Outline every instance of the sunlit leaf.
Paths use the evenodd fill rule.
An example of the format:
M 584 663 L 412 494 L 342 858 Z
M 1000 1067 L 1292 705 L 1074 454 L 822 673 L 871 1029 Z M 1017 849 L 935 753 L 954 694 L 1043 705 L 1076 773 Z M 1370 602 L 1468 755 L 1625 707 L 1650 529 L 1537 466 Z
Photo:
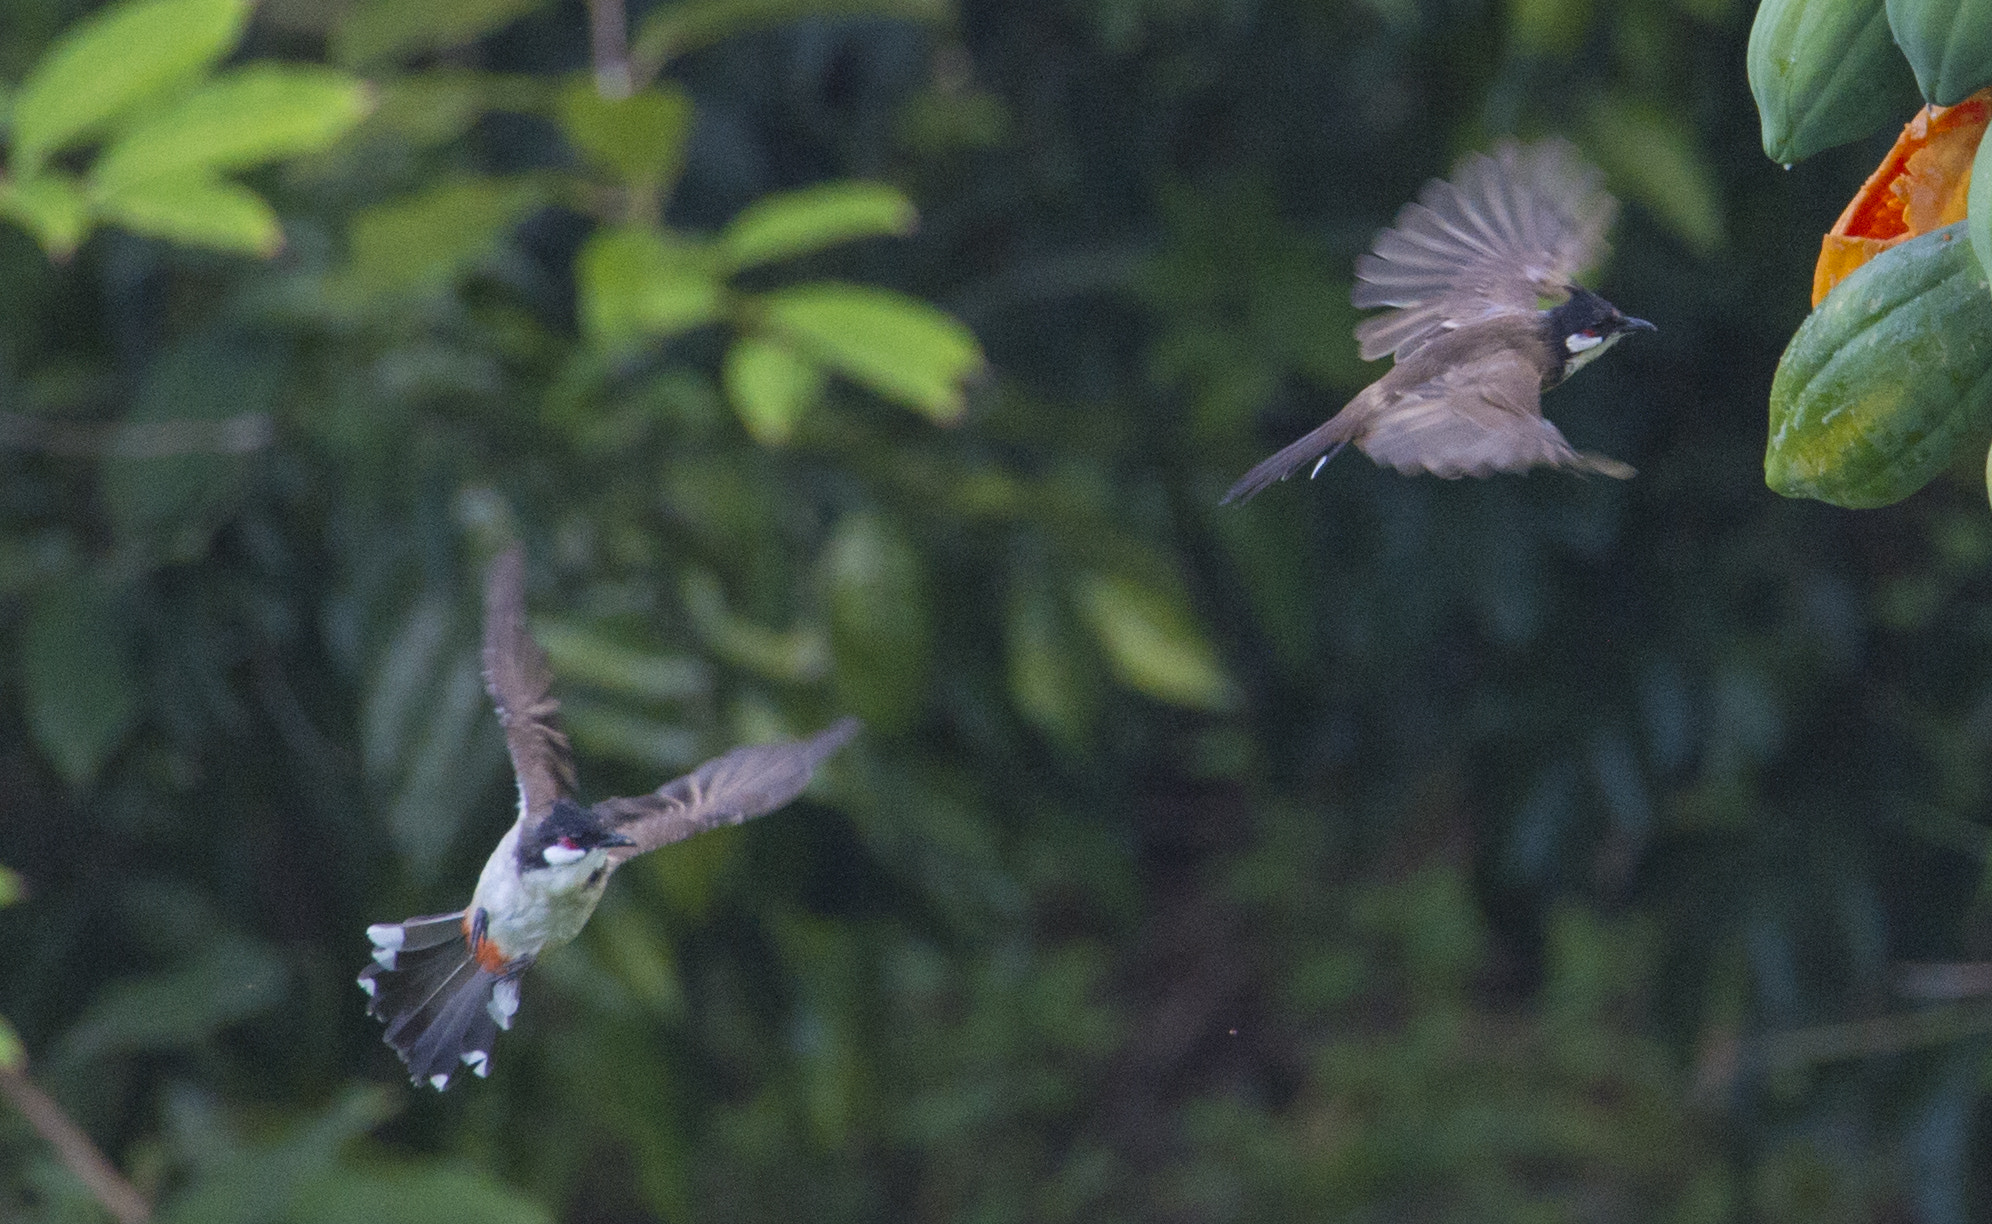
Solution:
M 693 116 L 691 100 L 674 84 L 648 89 L 620 99 L 603 98 L 588 78 L 576 78 L 561 92 L 558 109 L 563 132 L 586 158 L 641 195 L 652 196 L 669 187 L 678 175 Z
M 71 784 L 81 786 L 91 781 L 123 741 L 139 714 L 138 680 L 133 668 L 131 624 L 116 593 L 93 576 L 77 575 L 46 585 L 31 602 L 21 634 L 23 696 L 28 728 L 40 749 Z
M 820 397 L 826 378 L 821 367 L 778 342 L 750 336 L 734 342 L 725 358 L 724 379 L 727 394 L 744 425 L 757 441 L 773 446 L 786 442 L 801 415 Z
M 595 344 L 613 351 L 645 340 L 665 338 L 717 320 L 720 314 L 724 294 L 708 253 L 700 248 L 669 242 L 660 231 L 640 226 L 604 227 L 591 236 L 576 259 L 576 277 L 583 330 Z
M 136 104 L 191 77 L 220 60 L 237 41 L 248 18 L 252 0 L 147 0 L 105 8 L 66 32 L 23 83 L 11 106 L 11 174 L 31 178 L 48 155 L 91 135 Z
M 333 32 L 329 45 L 335 61 L 350 66 L 359 66 L 457 46 L 494 32 L 543 4 L 545 0 L 360 0 L 351 6 Z
M 1101 573 L 1081 576 L 1075 591 L 1080 607 L 1121 683 L 1166 703 L 1213 712 L 1234 708 L 1240 696 L 1237 686 L 1225 672 L 1214 651 L 1178 598 L 1126 578 Z
M 349 257 L 343 272 L 344 284 L 361 293 L 395 293 L 435 291 L 492 252 L 509 229 L 542 200 L 541 187 L 532 180 L 469 178 L 443 182 L 418 193 L 366 209 L 352 220 Z
M 836 527 L 822 555 L 823 579 L 830 610 L 831 647 L 837 686 L 844 706 L 884 732 L 908 727 L 924 703 L 933 636 L 930 588 L 918 550 L 900 529 L 880 515 L 866 513 L 846 515 Z
M 963 384 L 985 367 L 981 347 L 971 332 L 955 318 L 921 301 L 885 289 L 825 283 L 775 291 L 759 300 L 763 326 L 794 344 L 799 351 L 871 390 L 915 409 L 940 423 L 953 423 L 965 409 Z
M 720 659 L 764 677 L 784 683 L 809 683 L 821 680 L 830 670 L 829 646 L 820 628 L 805 624 L 785 633 L 752 623 L 734 614 L 727 606 L 722 588 L 709 570 L 693 569 L 684 576 L 681 586 L 686 611 L 707 647 Z
M 283 234 L 276 215 L 262 198 L 245 187 L 217 178 L 157 178 L 128 184 L 117 193 L 97 199 L 97 210 L 108 220 L 139 233 L 189 245 L 202 246 L 264 257 L 275 255 L 283 246 Z
M 51 258 L 61 260 L 71 255 L 87 233 L 90 225 L 88 197 L 76 181 L 53 169 L 28 178 L 11 178 L 0 176 L 0 215 L 15 221 L 30 232 Z
M 897 189 L 879 183 L 839 182 L 765 196 L 741 212 L 722 231 L 718 241 L 721 260 L 731 268 L 744 268 L 795 257 L 859 238 L 910 234 L 918 223 L 918 211 Z
M 582 684 L 647 701 L 666 703 L 686 701 L 708 693 L 712 684 L 711 668 L 701 660 L 684 654 L 646 651 L 629 648 L 579 624 L 557 621 L 536 621 L 535 634 L 547 652 L 556 674 L 566 683 Z
M 315 67 L 256 64 L 219 77 L 159 114 L 125 130 L 92 167 L 89 178 L 92 194 L 108 195 L 150 179 L 202 176 L 322 149 L 363 119 L 371 105 L 371 94 L 363 83 L 345 74 Z
M 563 703 L 563 723 L 577 750 L 590 757 L 616 759 L 646 769 L 672 774 L 698 764 L 701 744 L 698 735 L 685 727 L 669 724 L 657 718 L 582 697 L 573 697 Z

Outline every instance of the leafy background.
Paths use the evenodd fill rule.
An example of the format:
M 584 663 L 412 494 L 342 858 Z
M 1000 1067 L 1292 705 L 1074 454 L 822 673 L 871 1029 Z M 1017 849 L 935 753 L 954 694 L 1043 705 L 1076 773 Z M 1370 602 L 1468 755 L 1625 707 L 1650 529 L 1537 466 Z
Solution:
M 1762 156 L 1742 66 L 1749 13 L 1722 0 L 1005 0 L 689 0 L 629 7 L 635 100 L 612 107 L 592 88 L 589 8 L 527 0 L 267 0 L 168 83 L 50 150 L 23 150 L 23 97 L 83 5 L 3 0 L 0 69 L 13 103 L 0 260 L 0 851 L 23 895 L 0 914 L 0 1001 L 36 1077 L 169 1220 L 1963 1220 L 1984 1215 L 1985 1003 L 1912 998 L 1904 966 L 1985 956 L 1988 520 L 1974 472 L 1865 517 L 1769 494 L 1760 469 L 1770 371 L 1805 307 L 1816 242 L 1889 135 L 1780 170 Z M 1408 481 L 1349 457 L 1239 509 L 1215 505 L 1232 478 L 1373 378 L 1350 341 L 1349 262 L 1426 178 L 1508 131 L 1571 135 L 1628 202 L 1600 288 L 1659 327 L 1550 398 L 1573 441 L 1635 462 L 1638 480 Z M 511 533 L 533 556 L 533 603 L 592 793 L 630 793 L 731 744 L 862 714 L 870 729 L 796 808 L 656 854 L 623 875 L 582 939 L 538 968 L 490 1079 L 437 1095 L 408 1088 L 352 985 L 368 922 L 458 905 L 511 800 L 475 661 L 478 566 Z M 104 167 L 202 87 L 254 69 L 324 91 L 283 139 L 192 167 Z M 0 1216 L 36 1222 L 101 1218 L 85 1190 L 12 1112 L 0 1118 Z M 181 205 L 188 172 L 239 210 Z

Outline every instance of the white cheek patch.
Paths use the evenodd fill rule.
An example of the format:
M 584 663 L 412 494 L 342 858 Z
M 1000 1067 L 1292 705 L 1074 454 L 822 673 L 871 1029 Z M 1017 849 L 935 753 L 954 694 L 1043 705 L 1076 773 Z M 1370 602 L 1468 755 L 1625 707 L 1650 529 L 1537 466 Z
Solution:
M 542 857 L 549 866 L 562 866 L 574 863 L 585 857 L 589 851 L 578 848 L 565 847 L 556 844 L 548 846 L 542 853 Z
M 1602 343 L 1602 337 L 1583 333 L 1576 333 L 1567 337 L 1565 341 L 1566 347 L 1570 353 L 1579 353 L 1595 347 Z
M 492 995 L 487 1004 L 487 1012 L 499 1028 L 508 1030 L 519 1005 L 519 988 L 516 980 L 500 980 L 494 987 Z

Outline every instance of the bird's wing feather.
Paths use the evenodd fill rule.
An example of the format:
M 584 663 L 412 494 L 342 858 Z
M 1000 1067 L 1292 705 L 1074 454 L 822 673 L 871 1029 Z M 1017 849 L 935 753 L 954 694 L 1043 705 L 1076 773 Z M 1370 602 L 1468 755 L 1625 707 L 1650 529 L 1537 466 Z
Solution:
M 546 656 L 525 624 L 523 552 L 516 545 L 494 559 L 487 574 L 483 659 L 486 684 L 502 726 L 519 790 L 520 822 L 531 823 L 544 817 L 558 798 L 571 792 L 575 783 L 570 743 L 557 722 L 558 702 L 550 694 L 552 675 Z
M 1576 451 L 1540 411 L 1540 372 L 1515 350 L 1503 348 L 1451 368 L 1395 397 L 1368 416 L 1354 441 L 1374 461 L 1406 473 L 1427 472 L 1446 478 L 1521 471 L 1538 466 L 1564 467 L 1620 478 L 1632 476 L 1632 468 L 1603 456 Z
M 617 862 L 724 824 L 735 824 L 772 811 L 795 799 L 806 787 L 816 767 L 858 732 L 860 721 L 847 717 L 808 739 L 736 748 L 647 795 L 606 800 L 595 806 L 609 828 L 633 840 L 631 846 L 614 848 L 610 853 Z
M 1605 253 L 1604 237 L 1617 205 L 1600 187 L 1601 176 L 1564 141 L 1552 140 L 1529 146 L 1505 143 L 1492 155 L 1470 154 L 1450 180 L 1433 180 L 1376 240 L 1371 253 L 1358 257 L 1351 298 L 1355 306 L 1395 308 L 1359 324 L 1355 333 L 1364 360 L 1411 351 L 1440 331 L 1499 315 L 1536 311 L 1539 295 L 1556 296 Z

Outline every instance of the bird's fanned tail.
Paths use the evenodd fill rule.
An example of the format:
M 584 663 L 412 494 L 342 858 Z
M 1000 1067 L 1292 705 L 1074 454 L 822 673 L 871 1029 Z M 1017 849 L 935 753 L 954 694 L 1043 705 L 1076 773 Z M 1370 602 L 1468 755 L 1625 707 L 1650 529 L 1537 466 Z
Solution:
M 361 973 L 358 984 L 370 995 L 369 1014 L 386 1022 L 385 1039 L 407 1066 L 413 1080 L 443 1090 L 459 1066 L 467 1066 L 480 1077 L 488 1075 L 490 1051 L 498 1029 L 508 1028 L 518 1000 L 517 978 L 524 964 L 493 972 L 478 964 L 464 935 L 462 911 L 373 926 L 367 931 L 375 946 L 374 959 Z

